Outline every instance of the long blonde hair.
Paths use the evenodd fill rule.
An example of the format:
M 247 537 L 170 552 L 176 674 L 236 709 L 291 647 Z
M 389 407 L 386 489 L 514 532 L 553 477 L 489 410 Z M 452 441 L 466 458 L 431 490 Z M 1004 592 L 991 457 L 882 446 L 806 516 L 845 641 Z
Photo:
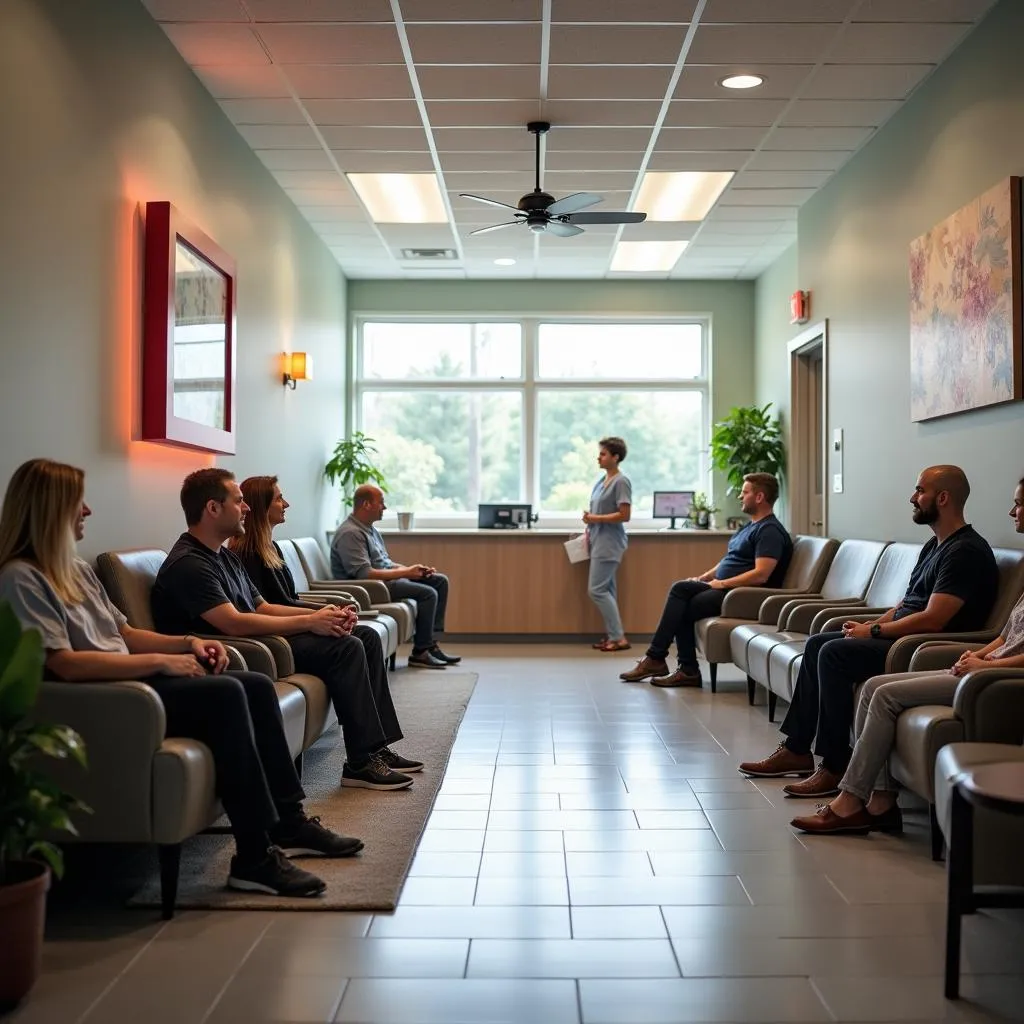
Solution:
M 242 536 L 232 537 L 227 544 L 242 559 L 253 557 L 268 567 L 278 569 L 285 563 L 273 545 L 272 536 L 272 527 L 269 521 L 269 509 L 274 497 L 274 491 L 278 480 L 277 476 L 255 476 L 244 479 L 240 485 L 244 500 L 249 509 L 245 521 L 245 531 Z
M 34 459 L 22 464 L 14 473 L 7 487 L 0 516 L 0 569 L 14 559 L 25 559 L 38 566 L 63 601 L 70 604 L 80 603 L 85 597 L 75 568 L 76 542 L 74 526 L 83 504 L 85 474 L 80 468 L 46 459 Z

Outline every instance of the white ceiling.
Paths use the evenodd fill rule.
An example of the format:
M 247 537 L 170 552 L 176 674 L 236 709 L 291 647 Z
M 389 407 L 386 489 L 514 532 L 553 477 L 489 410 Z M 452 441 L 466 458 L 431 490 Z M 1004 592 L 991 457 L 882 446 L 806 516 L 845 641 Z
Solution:
M 147 8 L 351 278 L 619 278 L 608 270 L 616 240 L 691 239 L 672 273 L 646 276 L 679 278 L 755 278 L 795 240 L 797 210 L 893 114 L 922 80 L 954 49 L 996 0 L 143 0 Z M 592 227 L 576 238 L 538 237 L 522 226 L 473 238 L 470 231 L 503 219 L 500 211 L 458 197 L 465 190 L 513 204 L 533 187 L 533 141 L 524 124 L 539 118 L 554 123 L 544 149 L 544 188 L 556 196 L 591 190 L 606 197 L 600 209 L 629 209 L 644 170 L 733 170 L 737 174 L 705 222 Z M 451 208 L 452 225 L 374 225 L 344 176 L 347 171 L 436 172 Z M 453 248 L 458 259 L 442 264 L 409 263 L 401 254 L 408 247 Z M 764 75 L 764 86 L 741 94 L 718 86 L 720 78 L 740 71 Z M 497 256 L 517 259 L 514 267 L 495 267 Z

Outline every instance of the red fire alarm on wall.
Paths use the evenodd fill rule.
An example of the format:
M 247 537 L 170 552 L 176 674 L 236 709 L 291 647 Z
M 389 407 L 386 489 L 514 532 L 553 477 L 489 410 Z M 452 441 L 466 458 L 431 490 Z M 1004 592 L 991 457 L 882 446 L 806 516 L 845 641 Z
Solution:
M 790 297 L 791 324 L 803 324 L 808 322 L 810 313 L 809 292 L 800 290 L 796 290 Z

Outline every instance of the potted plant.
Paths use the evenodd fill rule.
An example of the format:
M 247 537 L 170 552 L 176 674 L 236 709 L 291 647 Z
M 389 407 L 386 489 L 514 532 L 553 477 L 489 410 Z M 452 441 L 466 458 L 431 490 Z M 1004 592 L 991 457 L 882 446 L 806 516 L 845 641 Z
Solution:
M 710 529 L 710 516 L 719 510 L 710 503 L 705 492 L 697 492 L 692 500 L 690 508 L 690 517 L 695 528 L 702 529 Z
M 336 444 L 331 458 L 324 467 L 324 475 L 332 484 L 341 483 L 343 495 L 343 506 L 351 505 L 353 492 L 361 485 L 372 481 L 383 488 L 385 484 L 385 476 L 374 464 L 378 453 L 374 445 L 374 439 L 357 430 L 347 439 L 342 439 Z
M 62 851 L 45 837 L 57 831 L 77 832 L 68 812 L 85 807 L 36 769 L 38 757 L 71 758 L 85 767 L 84 743 L 75 731 L 64 726 L 42 725 L 29 718 L 42 680 L 44 657 L 41 637 L 37 630 L 23 630 L 8 603 L 0 603 L 0 951 L 0 1011 L 18 1003 L 34 984 L 40 970 L 46 898 L 51 872 L 60 878 L 63 870 Z
M 733 408 L 727 417 L 714 425 L 710 443 L 711 462 L 714 468 L 726 473 L 729 494 L 736 494 L 742 489 L 744 475 L 755 472 L 770 473 L 781 479 L 785 466 L 785 451 L 779 417 L 772 418 L 769 412 L 772 402 L 761 408 L 754 406 Z

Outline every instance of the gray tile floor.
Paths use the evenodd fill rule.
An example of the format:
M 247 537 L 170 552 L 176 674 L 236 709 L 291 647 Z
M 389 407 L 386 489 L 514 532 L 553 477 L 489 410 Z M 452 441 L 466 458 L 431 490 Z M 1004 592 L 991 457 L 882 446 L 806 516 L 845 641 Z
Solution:
M 781 782 L 751 783 L 736 774 L 736 761 L 771 752 L 779 735 L 761 707 L 748 708 L 744 685 L 728 666 L 718 694 L 618 683 L 628 660 L 568 646 L 463 647 L 465 666 L 480 673 L 445 779 L 397 911 L 392 914 L 189 912 L 164 925 L 147 912 L 108 909 L 52 913 L 43 976 L 30 1001 L 11 1018 L 19 1023 L 170 1024 L 245 1021 L 476 1024 L 501 1021 L 557 1024 L 1024 1019 L 1024 916 L 981 913 L 966 921 L 963 1001 L 949 1004 L 941 995 L 945 872 L 929 859 L 925 813 L 911 811 L 903 837 L 800 838 L 787 824 L 795 805 L 781 796 Z

